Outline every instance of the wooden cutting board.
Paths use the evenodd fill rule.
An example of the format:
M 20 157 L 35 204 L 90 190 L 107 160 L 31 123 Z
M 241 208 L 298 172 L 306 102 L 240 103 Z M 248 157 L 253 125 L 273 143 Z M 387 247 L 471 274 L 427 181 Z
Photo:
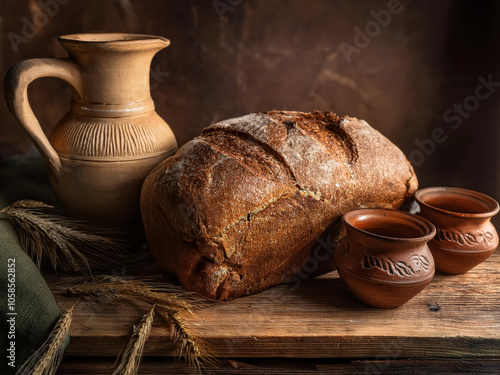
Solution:
M 368 307 L 353 297 L 335 272 L 302 282 L 298 288 L 282 285 L 257 294 L 226 302 L 221 302 L 187 317 L 192 329 L 205 340 L 220 358 L 342 358 L 375 359 L 479 357 L 489 358 L 500 357 L 500 252 L 497 251 L 490 259 L 464 275 L 452 276 L 437 273 L 434 279 L 422 293 L 400 308 L 385 310 Z M 71 339 L 65 355 L 91 357 L 117 356 L 130 336 L 132 328 L 149 309 L 147 304 L 128 299 L 119 304 L 90 299 L 80 299 L 76 306 L 70 331 Z M 173 348 L 170 338 L 170 332 L 161 318 L 156 317 L 149 341 L 145 345 L 145 356 L 173 357 Z M 66 295 L 65 288 L 75 281 L 70 278 L 51 277 L 49 281 L 61 308 L 68 308 L 76 302 L 77 298 Z M 160 271 L 152 266 L 145 272 L 156 276 Z

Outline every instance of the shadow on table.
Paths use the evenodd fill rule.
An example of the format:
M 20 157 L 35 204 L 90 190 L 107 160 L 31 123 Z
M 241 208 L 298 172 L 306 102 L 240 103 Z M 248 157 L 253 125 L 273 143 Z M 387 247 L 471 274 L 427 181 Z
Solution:
M 358 311 L 361 309 L 372 309 L 355 298 L 347 288 L 336 272 L 328 273 L 330 274 L 304 281 L 296 288 L 291 287 L 289 292 L 302 300 L 306 300 L 308 304 L 317 306 L 318 307 L 328 307 L 346 311 Z

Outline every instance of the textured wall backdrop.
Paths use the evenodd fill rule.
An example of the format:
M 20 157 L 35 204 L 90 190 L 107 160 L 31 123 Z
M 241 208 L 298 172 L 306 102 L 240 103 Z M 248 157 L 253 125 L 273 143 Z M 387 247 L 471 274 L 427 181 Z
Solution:
M 171 39 L 171 46 L 159 53 L 152 63 L 152 95 L 159 113 L 171 125 L 181 145 L 199 133 L 202 128 L 215 121 L 252 112 L 276 109 L 333 111 L 365 119 L 403 149 L 415 166 L 422 186 L 449 185 L 477 189 L 500 199 L 499 165 L 500 117 L 500 3 L 496 1 L 435 1 L 261 0 L 191 0 L 175 1 L 121 0 L 2 0 L 0 7 L 1 52 L 0 65 L 2 77 L 11 65 L 26 58 L 66 56 L 56 39 L 58 35 L 81 32 L 128 32 L 160 35 Z M 66 84 L 55 79 L 41 79 L 30 86 L 30 100 L 47 134 L 68 109 L 70 92 Z M 0 105 L 0 161 L 34 152 L 29 140 L 7 111 L 2 93 Z

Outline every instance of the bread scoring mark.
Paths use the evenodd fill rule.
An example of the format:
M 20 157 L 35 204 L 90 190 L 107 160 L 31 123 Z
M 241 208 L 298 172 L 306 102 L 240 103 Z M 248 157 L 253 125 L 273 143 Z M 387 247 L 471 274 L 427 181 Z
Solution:
M 229 258 L 227 254 L 226 250 L 222 244 L 223 235 L 234 226 L 243 221 L 249 222 L 252 218 L 256 216 L 261 212 L 265 210 L 283 199 L 287 199 L 292 198 L 296 194 L 291 194 L 290 192 L 286 192 L 277 197 L 272 199 L 262 205 L 258 208 L 250 211 L 239 218 L 232 223 L 223 228 L 218 234 L 213 237 L 215 243 L 221 245 L 227 258 Z M 309 190 L 299 190 L 295 191 L 305 197 L 307 197 L 326 204 L 331 204 L 333 200 L 327 200 L 322 197 L 320 193 L 316 193 Z M 340 211 L 334 207 L 333 208 L 337 211 L 338 215 L 342 215 Z
M 250 217 L 255 216 L 270 206 L 274 204 L 285 197 L 290 197 L 290 192 L 281 194 L 279 197 L 276 197 L 265 203 L 258 208 L 254 210 L 250 211 L 222 229 L 214 238 L 218 240 L 222 239 L 222 235 L 238 223 L 244 220 L 246 221 Z M 220 241 L 214 241 L 218 243 Z
M 210 142 L 210 138 L 206 136 L 217 134 L 230 134 L 235 135 L 240 138 L 240 140 L 252 146 L 255 145 L 262 149 L 263 152 L 274 159 L 282 166 L 286 169 L 288 175 L 292 183 L 299 189 L 301 188 L 291 168 L 283 157 L 276 151 L 271 147 L 265 143 L 256 138 L 250 134 L 238 130 L 223 128 L 206 128 L 202 133 L 202 137 L 209 145 L 217 147 L 214 142 Z M 217 151 L 226 152 L 226 150 L 219 150 Z M 234 152 L 233 155 L 234 158 Z
M 239 158 L 238 150 L 230 147 L 225 147 L 223 148 L 219 147 L 217 143 L 211 140 L 215 139 L 210 136 L 223 134 L 227 135 L 231 134 L 240 137 L 239 140 L 245 142 L 247 149 L 256 145 L 261 148 L 265 154 L 273 157 L 279 164 L 285 168 L 291 181 L 301 195 L 326 203 L 330 203 L 332 201 L 325 198 L 320 191 L 313 191 L 308 188 L 300 186 L 291 168 L 281 155 L 269 146 L 248 134 L 235 130 L 214 128 L 210 129 L 206 129 L 203 133 L 204 138 L 199 138 L 202 140 L 207 142 L 211 147 L 224 154 L 233 158 Z M 241 138 L 241 136 L 245 136 L 245 138 Z M 260 209 L 256 212 L 260 212 Z
M 343 119 L 338 123 L 327 123 L 326 128 L 332 131 L 339 139 L 339 143 L 348 151 L 347 154 L 348 159 L 351 164 L 355 163 L 359 159 L 359 155 L 356 143 L 352 137 L 348 134 L 344 127 L 344 121 Z
M 287 130 L 287 134 L 293 129 L 300 129 L 317 139 L 328 151 L 333 150 L 338 151 L 338 145 L 343 150 L 349 163 L 354 163 L 358 160 L 359 156 L 358 150 L 355 141 L 345 129 L 345 125 L 348 124 L 345 117 L 341 117 L 332 112 L 325 112 L 315 111 L 311 113 L 280 111 L 272 111 L 263 113 L 272 117 L 278 122 L 283 124 Z

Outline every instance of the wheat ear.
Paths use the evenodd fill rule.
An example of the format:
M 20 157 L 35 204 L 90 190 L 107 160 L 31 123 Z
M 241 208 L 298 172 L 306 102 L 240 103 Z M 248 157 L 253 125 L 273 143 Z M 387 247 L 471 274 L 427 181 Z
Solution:
M 179 310 L 183 310 L 190 311 L 207 306 L 208 302 L 201 299 L 193 293 L 187 292 L 183 288 L 166 283 L 153 283 L 149 284 L 141 281 L 112 276 L 100 275 L 93 276 L 93 281 L 80 284 L 69 288 L 67 293 L 80 296 L 92 296 L 105 299 L 112 299 L 121 296 L 129 296 L 138 298 L 148 303 L 165 306 Z
M 196 337 L 189 328 L 187 322 L 181 317 L 180 312 L 192 313 L 196 309 L 209 306 L 210 302 L 202 300 L 193 293 L 187 292 L 182 288 L 166 283 L 147 283 L 135 280 L 125 279 L 120 277 L 96 275 L 93 282 L 84 283 L 69 288 L 68 293 L 80 296 L 91 296 L 108 299 L 116 298 L 120 296 L 133 296 L 156 306 L 156 312 L 171 324 L 173 342 L 176 347 L 176 354 L 179 358 L 184 357 L 190 366 L 195 366 L 200 372 L 202 367 L 215 365 L 218 363 L 214 355 L 204 341 Z
M 48 338 L 40 348 L 26 360 L 22 366 L 16 373 L 16 375 L 50 375 L 55 374 L 63 356 L 64 350 L 64 343 L 69 334 L 69 330 L 72 320 L 73 310 L 74 306 L 64 312 L 57 322 Z
M 200 374 L 202 369 L 208 366 L 216 366 L 219 362 L 214 354 L 203 340 L 195 336 L 189 328 L 187 323 L 181 316 L 179 312 L 164 306 L 157 306 L 158 313 L 171 325 L 172 338 L 176 347 L 175 353 L 178 358 L 184 358 L 190 367 L 195 367 Z
M 138 326 L 134 327 L 133 333 L 126 347 L 119 366 L 112 375 L 136 375 L 142 358 L 142 355 L 145 344 L 149 337 L 154 317 L 155 304 L 149 312 L 143 316 Z
M 112 234 L 89 223 L 66 217 L 46 214 L 40 210 L 53 207 L 42 202 L 30 200 L 17 201 L 1 210 L 0 213 L 5 213 L 10 217 L 19 235 L 22 246 L 39 268 L 46 263 L 51 265 L 55 269 L 60 268 L 64 271 L 72 271 L 89 272 L 91 268 L 106 264 L 112 266 L 120 265 L 119 259 L 125 254 L 124 246 L 107 236 Z

